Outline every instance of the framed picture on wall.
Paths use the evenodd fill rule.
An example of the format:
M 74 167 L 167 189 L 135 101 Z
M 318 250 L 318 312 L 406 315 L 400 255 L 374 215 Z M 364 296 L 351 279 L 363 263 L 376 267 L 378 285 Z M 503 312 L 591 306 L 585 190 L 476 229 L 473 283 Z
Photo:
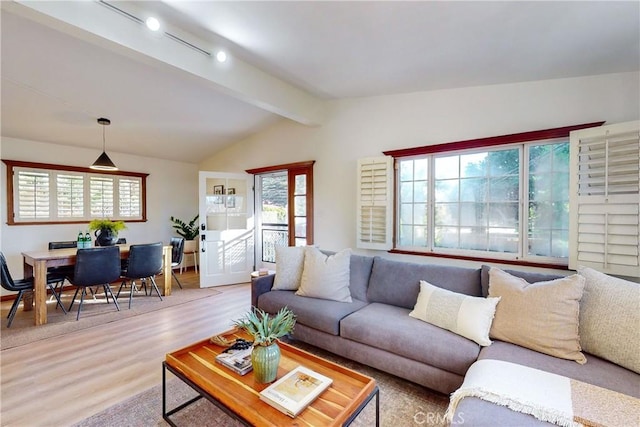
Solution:
M 213 194 L 216 195 L 223 195 L 224 193 L 224 186 L 222 185 L 214 185 L 213 188 Z
M 226 207 L 229 208 L 235 208 L 236 203 L 235 196 L 236 193 L 235 188 L 228 188 L 227 191 L 227 203 Z

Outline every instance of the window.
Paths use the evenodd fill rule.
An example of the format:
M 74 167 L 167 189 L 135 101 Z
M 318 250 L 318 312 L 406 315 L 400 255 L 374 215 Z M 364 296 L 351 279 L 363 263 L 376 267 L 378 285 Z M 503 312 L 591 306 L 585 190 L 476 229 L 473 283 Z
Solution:
M 385 153 L 396 158 L 396 213 L 394 251 L 471 259 L 494 259 L 506 262 L 566 266 L 569 254 L 569 131 L 599 124 L 591 124 L 441 145 Z
M 146 174 L 119 171 L 115 173 L 96 173 L 91 169 L 57 165 L 3 160 L 7 167 L 7 182 L 8 224 L 72 223 L 86 222 L 96 218 L 105 218 L 132 221 L 146 221 Z

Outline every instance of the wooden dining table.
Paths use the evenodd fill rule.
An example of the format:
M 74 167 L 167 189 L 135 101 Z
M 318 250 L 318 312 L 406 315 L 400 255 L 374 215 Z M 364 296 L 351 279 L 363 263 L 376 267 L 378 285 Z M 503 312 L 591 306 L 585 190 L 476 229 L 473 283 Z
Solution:
M 39 251 L 23 252 L 23 264 L 24 278 L 34 277 L 34 289 L 31 297 L 25 294 L 24 307 L 25 312 L 34 308 L 34 321 L 35 325 L 42 325 L 47 323 L 47 269 L 51 267 L 70 266 L 75 265 L 77 249 L 72 247 L 71 249 L 56 249 Z M 171 276 L 172 245 L 165 245 L 163 248 L 163 265 L 164 285 L 163 294 L 167 296 L 171 294 L 172 274 Z M 120 249 L 120 255 L 121 259 L 128 259 L 130 244 L 124 245 L 117 245 Z

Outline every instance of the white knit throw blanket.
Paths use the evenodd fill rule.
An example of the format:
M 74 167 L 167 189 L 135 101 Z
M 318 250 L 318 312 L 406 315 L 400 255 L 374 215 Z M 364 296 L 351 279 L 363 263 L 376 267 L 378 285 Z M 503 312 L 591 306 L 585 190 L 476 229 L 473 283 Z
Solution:
M 446 415 L 451 423 L 459 402 L 466 397 L 476 397 L 535 417 L 540 420 L 563 426 L 621 426 L 640 425 L 640 399 L 555 374 L 517 364 L 496 360 L 484 359 L 476 362 L 470 367 L 460 388 L 452 394 Z

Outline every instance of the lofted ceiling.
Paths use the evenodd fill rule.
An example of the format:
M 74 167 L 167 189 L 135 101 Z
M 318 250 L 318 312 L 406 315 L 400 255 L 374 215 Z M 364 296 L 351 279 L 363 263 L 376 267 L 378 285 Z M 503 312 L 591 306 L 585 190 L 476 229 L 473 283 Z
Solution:
M 284 118 L 308 125 L 321 125 L 326 102 L 333 99 L 371 96 L 640 70 L 640 2 L 592 1 L 415 2 L 393 1 L 299 1 L 134 1 L 1 2 L 1 92 L 2 136 L 35 140 L 101 150 L 102 128 L 95 122 L 98 117 L 109 117 L 113 123 L 107 130 L 107 151 L 196 163 L 229 145 Z M 153 34 L 139 22 L 154 14 L 161 21 L 161 31 Z M 220 64 L 206 54 L 225 49 L 229 61 Z

